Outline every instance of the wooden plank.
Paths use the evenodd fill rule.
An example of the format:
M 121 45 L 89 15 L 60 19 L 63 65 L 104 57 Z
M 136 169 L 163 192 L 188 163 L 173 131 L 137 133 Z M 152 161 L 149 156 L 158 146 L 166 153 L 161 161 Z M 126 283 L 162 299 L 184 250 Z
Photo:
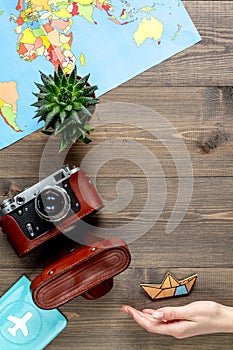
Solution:
M 202 38 L 201 42 L 168 59 L 168 60 L 148 70 L 137 77 L 124 84 L 125 87 L 138 85 L 142 86 L 232 86 L 233 72 L 232 66 L 233 52 L 231 41 L 232 34 L 233 10 L 231 1 L 203 1 L 183 1 L 184 4 L 199 32 Z
M 140 267 L 158 266 L 173 267 L 193 267 L 197 266 L 210 267 L 227 267 L 232 260 L 232 249 L 233 239 L 231 235 L 232 229 L 232 223 L 221 223 L 217 224 L 204 221 L 202 225 L 195 222 L 184 222 L 172 233 L 168 235 L 165 231 L 167 220 L 163 224 L 158 222 L 147 234 L 135 242 L 130 244 L 130 249 L 132 252 L 135 266 Z M 42 268 L 48 254 L 48 250 L 44 246 L 22 259 L 18 258 L 7 240 L 6 235 L 1 235 L 1 245 L 0 249 L 1 259 L 1 268 L 6 268 L 10 269 L 14 266 L 20 266 L 22 272 L 33 266 Z M 132 241 L 134 237 L 128 234 L 125 234 L 121 237 Z M 118 221 L 118 225 L 124 229 L 124 225 L 129 221 Z M 111 226 L 108 229 L 111 234 Z M 138 232 L 134 232 L 139 236 Z
M 232 260 L 232 251 L 233 241 L 232 228 L 233 216 L 232 201 L 233 191 L 231 178 L 196 178 L 191 201 L 183 220 L 170 234 L 166 234 L 166 228 L 175 205 L 177 194 L 177 182 L 175 178 L 166 178 L 167 190 L 165 203 L 158 201 L 157 205 L 150 205 L 148 209 L 144 209 L 148 193 L 147 181 L 140 178 L 131 179 L 134 190 L 133 195 L 125 189 L 123 200 L 124 205 L 118 213 L 106 209 L 89 218 L 88 222 L 94 226 L 104 227 L 108 230 L 102 235 L 113 235 L 111 228 L 118 227 L 118 233 L 123 234 L 123 238 L 131 242 L 130 247 L 132 251 L 135 267 L 148 268 L 152 265 L 180 267 L 193 267 L 197 266 L 210 267 L 227 267 Z M 22 259 L 18 259 L 10 245 L 5 235 L 0 235 L 0 245 L 1 267 L 7 269 L 21 264 L 22 270 L 34 267 L 42 269 L 44 261 L 54 249 L 55 240 L 42 247 Z M 116 185 L 116 179 L 104 179 L 104 183 L 100 181 L 97 187 L 103 199 L 111 202 L 117 198 Z M 132 234 L 127 226 L 131 221 L 137 224 Z M 156 196 L 162 199 L 161 190 L 158 186 Z M 156 220 L 155 215 L 158 210 L 162 211 L 161 216 Z M 181 211 L 179 206 L 175 211 L 176 217 Z M 136 219 L 140 213 L 143 217 Z
M 129 269 L 124 273 L 116 278 L 114 288 L 110 294 L 99 300 L 94 302 L 93 305 L 81 298 L 73 301 L 69 308 L 71 312 L 71 318 L 78 323 L 79 345 L 82 349 L 89 349 L 94 346 L 98 349 L 107 349 L 106 342 L 106 337 L 111 339 L 111 349 L 119 349 L 119 346 L 125 349 L 138 349 L 142 348 L 149 349 L 158 347 L 160 349 L 183 349 L 194 346 L 193 339 L 182 340 L 182 342 L 168 337 L 147 334 L 136 324 L 123 315 L 119 309 L 122 304 L 129 304 L 140 309 L 146 307 L 153 308 L 157 308 L 168 305 L 183 305 L 193 301 L 208 298 L 213 298 L 232 306 L 232 297 L 230 285 L 232 281 L 232 275 L 229 270 L 216 270 L 214 274 L 212 269 L 203 270 L 198 268 L 199 279 L 190 296 L 186 298 L 182 298 L 170 299 L 165 301 L 153 302 L 148 299 L 140 289 L 138 285 L 142 279 L 142 275 L 146 274 L 150 279 L 150 275 L 157 275 L 159 282 L 165 271 L 160 268 L 156 268 L 156 270 L 150 269 L 146 271 L 141 270 Z M 223 348 L 230 349 L 231 339 L 230 335 L 214 335 L 201 337 L 195 339 L 195 347 L 202 349 L 208 348 L 208 340 L 211 345 L 211 349 L 217 349 L 221 340 Z M 193 271 L 182 269 L 175 271 L 178 276 L 185 276 Z M 69 339 L 74 339 L 75 327 L 72 327 L 69 334 Z M 226 289 L 225 299 L 221 298 L 222 294 L 222 288 Z M 211 284 L 217 287 L 209 290 L 206 286 Z M 63 306 L 63 310 L 69 319 L 69 312 L 65 311 Z M 90 336 L 89 326 L 91 329 L 91 338 Z M 109 325 L 106 330 L 106 323 Z M 218 274 L 221 273 L 220 279 Z M 96 339 L 98 340 L 95 346 Z
M 182 268 L 173 270 L 177 277 L 182 278 L 197 271 L 199 277 L 193 290 L 189 297 L 184 297 L 165 300 L 154 302 L 147 298 L 138 286 L 143 281 L 161 281 L 164 275 L 167 270 L 160 267 L 156 267 L 145 270 L 130 268 L 115 279 L 114 289 L 102 299 L 92 302 L 79 298 L 62 307 L 62 310 L 65 314 L 70 322 L 70 326 L 69 333 L 64 332 L 60 337 L 58 349 L 65 347 L 65 342 L 69 340 L 71 349 L 76 349 L 75 340 L 77 336 L 79 340 L 78 344 L 81 349 L 90 349 L 94 347 L 97 349 L 119 349 L 119 347 L 125 349 L 152 349 L 152 348 L 181 350 L 189 348 L 200 349 L 217 349 L 222 346 L 225 349 L 231 349 L 232 343 L 231 335 L 223 334 L 203 336 L 195 338 L 187 339 L 181 341 L 167 336 L 148 334 L 135 323 L 122 313 L 119 309 L 122 304 L 128 304 L 140 309 L 145 307 L 154 309 L 169 305 L 174 306 L 183 305 L 196 300 L 212 299 L 231 306 L 233 305 L 231 289 L 232 283 L 232 271 L 228 269 L 189 269 Z M 111 345 L 106 343 L 106 339 L 111 339 Z
M 232 334 L 219 334 L 180 340 L 165 336 L 148 334 L 119 310 L 121 304 L 129 304 L 138 308 L 149 307 L 155 308 L 167 305 L 182 305 L 197 300 L 212 300 L 233 306 L 232 289 L 232 222 L 233 218 L 232 203 L 232 161 L 233 157 L 232 136 L 232 87 L 233 75 L 232 64 L 233 52 L 231 40 L 232 34 L 233 10 L 231 1 L 200 1 L 186 0 L 184 4 L 203 38 L 202 42 L 182 52 L 157 66 L 152 68 L 101 97 L 103 103 L 115 102 L 141 104 L 159 113 L 177 128 L 177 138 L 185 142 L 191 157 L 195 178 L 191 203 L 181 224 L 170 235 L 164 232 L 175 204 L 178 188 L 178 175 L 173 158 L 178 156 L 182 162 L 185 158 L 184 150 L 174 147 L 172 155 L 153 134 L 158 132 L 159 126 L 152 117 L 146 119 L 144 115 L 132 114 L 132 124 L 120 123 L 110 107 L 108 123 L 96 129 L 93 135 L 93 143 L 86 146 L 79 143 L 72 148 L 64 161 L 79 166 L 83 158 L 93 149 L 99 147 L 99 155 L 86 164 L 85 168 L 91 176 L 95 175 L 94 167 L 103 164 L 97 175 L 97 189 L 105 200 L 111 201 L 117 198 L 117 182 L 127 178 L 133 185 L 133 198 L 127 202 L 132 193 L 130 185 L 124 189 L 125 200 L 128 204 L 119 212 L 102 211 L 89 219 L 92 224 L 102 225 L 108 229 L 118 226 L 127 233 L 125 225 L 134 220 L 144 208 L 148 190 L 147 178 L 160 180 L 160 172 L 153 171 L 156 159 L 164 171 L 164 177 L 167 187 L 166 202 L 159 219 L 154 223 L 154 209 L 150 207 L 140 222 L 142 226 L 151 223 L 151 228 L 139 239 L 129 244 L 132 257 L 130 268 L 116 278 L 113 290 L 101 300 L 88 301 L 80 297 L 61 307 L 69 322 L 68 327 L 47 348 L 52 349 L 113 350 L 157 349 L 162 350 L 205 350 L 232 349 Z M 1 152 L 0 175 L 0 199 L 14 195 L 26 186 L 31 186 L 38 181 L 41 157 L 48 138 L 37 131 Z M 31 280 L 42 271 L 45 261 L 55 250 L 56 241 L 51 241 L 22 259 L 16 256 L 5 235 L 0 234 L 0 281 L 0 294 L 4 293 L 24 272 Z M 167 271 L 173 272 L 177 278 L 183 278 L 193 273 L 198 273 L 198 281 L 189 297 L 155 303 L 149 300 L 139 287 L 140 282 L 160 282 Z M 100 144 L 109 139 L 122 141 L 124 151 L 122 159 L 111 159 L 111 150 Z M 55 145 L 44 158 L 47 175 L 57 166 L 56 149 Z M 146 147 L 135 153 L 134 165 L 132 161 L 131 146 L 133 140 Z M 152 158 L 148 158 L 146 175 L 136 162 L 147 159 L 146 149 L 152 153 Z M 162 190 L 158 185 L 154 196 L 161 198 Z M 93 120 L 101 121 L 101 115 L 96 114 Z M 142 128 L 138 127 L 134 121 L 142 121 Z M 127 160 L 127 148 L 131 159 Z
M 92 175 L 92 169 L 100 162 L 104 162 L 111 156 L 111 152 L 102 143 L 107 140 L 113 141 L 122 139 L 122 146 L 126 153 L 128 146 L 130 154 L 131 140 L 141 143 L 150 150 L 161 165 L 167 176 L 178 176 L 172 159 L 172 155 L 155 136 L 164 122 L 161 118 L 161 125 L 155 122 L 153 114 L 155 110 L 160 114 L 178 130 L 172 141 L 183 140 L 187 146 L 192 162 L 195 176 L 232 176 L 232 161 L 233 157 L 232 136 L 232 111 L 233 103 L 231 97 L 231 90 L 226 88 L 204 88 L 200 87 L 180 88 L 171 87 L 165 88 L 122 88 L 117 89 L 103 98 L 103 104 L 99 107 L 111 111 L 113 100 L 122 103 L 132 103 L 150 107 L 147 118 L 143 118 L 135 112 L 130 115 L 131 125 L 122 122 L 117 124 L 116 110 L 113 115 L 109 114 L 108 122 L 101 126 L 96 127 L 96 131 L 92 135 L 93 143 L 85 146 L 79 142 L 71 148 L 67 157 L 61 155 L 67 163 L 79 165 L 86 154 L 98 146 L 99 155 L 90 161 L 86 170 Z M 18 177 L 38 177 L 41 158 L 48 138 L 37 131 L 9 148 L 1 151 L 0 177 L 6 177 L 6 168 L 8 178 L 14 178 L 16 173 Z M 103 172 L 100 172 L 98 176 L 121 176 L 130 175 L 128 167 L 119 159 L 108 163 Z M 43 159 L 48 176 L 50 169 L 57 169 L 57 147 L 55 143 Z M 174 156 L 184 157 L 184 149 L 173 147 Z M 145 148 L 135 155 L 135 160 L 145 157 Z M 101 122 L 101 116 L 97 113 L 93 121 L 93 125 Z M 154 166 L 153 158 L 152 161 L 148 161 L 148 166 Z M 136 125 L 141 122 L 142 128 Z M 140 176 L 138 171 L 134 175 Z M 133 106 L 137 111 L 137 105 Z
M 216 223 L 220 222 L 222 223 L 226 222 L 230 223 L 233 218 L 232 199 L 233 194 L 232 181 L 231 177 L 200 177 L 194 179 L 194 186 L 191 201 L 185 217 L 183 221 L 196 221 L 201 222 L 205 219 Z M 146 178 L 136 177 L 130 177 L 129 181 L 131 182 L 132 188 L 129 187 L 129 183 L 122 184 L 124 192 L 124 206 L 122 208 L 122 212 L 118 214 L 113 212 L 102 211 L 98 216 L 103 216 L 103 222 L 107 217 L 115 225 L 114 216 L 116 221 L 120 219 L 121 214 L 123 219 L 125 214 L 125 219 L 130 219 L 130 215 L 138 215 L 143 208 L 147 199 L 148 191 L 148 183 Z M 116 187 L 122 177 L 106 178 L 100 178 L 97 182 L 97 189 L 99 194 L 104 200 L 110 202 L 116 200 L 119 194 Z M 175 203 L 177 197 L 178 187 L 177 178 L 165 178 L 166 183 L 165 196 L 165 211 L 161 217 L 162 221 L 167 219 Z M 34 183 L 36 179 L 31 178 L 29 183 L 26 179 L 19 179 L 10 181 L 7 179 L 1 179 L 0 194 L 0 200 L 6 197 L 17 193 L 23 189 L 25 183 L 28 185 Z M 161 198 L 165 188 L 159 186 L 159 182 L 154 195 Z M 152 206 L 147 213 L 152 214 L 154 209 Z
M 233 307 L 232 288 L 232 269 L 195 268 L 172 268 L 172 272 L 179 278 L 183 278 L 195 272 L 198 273 L 198 279 L 190 296 L 186 297 L 182 297 L 154 302 L 149 299 L 139 287 L 140 282 L 148 281 L 152 281 L 160 282 L 169 268 L 159 265 L 153 266 L 151 265 L 148 269 L 136 268 L 132 265 L 130 268 L 120 275 L 115 278 L 115 283 L 111 292 L 101 299 L 93 301 L 88 301 L 80 297 L 76 298 L 60 308 L 67 318 L 69 326 L 48 347 L 48 349 L 54 349 L 63 350 L 67 348 L 67 344 L 69 344 L 69 349 L 79 349 L 88 350 L 94 347 L 96 350 L 103 350 L 107 349 L 118 350 L 119 346 L 125 350 L 132 349 L 141 349 L 142 347 L 146 349 L 158 348 L 164 350 L 172 349 L 176 350 L 195 349 L 212 349 L 216 350 L 221 347 L 228 350 L 232 349 L 232 338 L 231 334 L 221 334 L 204 336 L 195 338 L 195 343 L 193 338 L 180 341 L 174 338 L 147 333 L 120 311 L 120 307 L 124 304 L 128 304 L 140 309 L 145 307 L 154 309 L 168 305 L 173 306 L 183 305 L 195 301 L 208 299 L 223 303 Z M 1 294 L 10 287 L 21 274 L 20 268 L 11 268 L 11 273 L 4 269 L 0 271 L 1 282 Z M 36 271 L 29 267 L 26 272 L 30 278 Z

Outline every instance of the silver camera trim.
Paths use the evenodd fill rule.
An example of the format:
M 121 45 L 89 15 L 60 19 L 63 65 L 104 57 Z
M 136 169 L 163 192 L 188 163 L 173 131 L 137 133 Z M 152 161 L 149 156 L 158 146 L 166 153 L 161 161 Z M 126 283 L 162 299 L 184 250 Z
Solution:
M 3 215 L 8 215 L 12 212 L 22 207 L 22 205 L 26 205 L 31 200 L 36 198 L 37 196 L 45 187 L 58 185 L 71 176 L 71 174 L 75 173 L 81 169 L 77 167 L 75 167 L 72 169 L 67 165 L 55 172 L 39 182 L 15 196 L 13 199 L 9 198 L 4 199 L 1 204 L 3 206 L 0 212 L 0 217 L 5 216 Z M 22 204 L 18 204 L 17 198 L 20 197 L 24 198 L 24 203 Z M 60 180 L 56 180 L 60 175 L 61 179 Z

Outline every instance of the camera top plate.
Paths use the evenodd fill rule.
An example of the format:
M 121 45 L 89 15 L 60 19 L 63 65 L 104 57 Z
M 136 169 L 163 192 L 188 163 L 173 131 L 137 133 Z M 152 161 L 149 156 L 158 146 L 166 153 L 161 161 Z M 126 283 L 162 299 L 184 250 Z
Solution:
M 59 186 L 64 180 L 69 178 L 73 174 L 81 169 L 75 166 L 72 170 L 67 164 L 65 166 L 29 188 L 25 189 L 25 190 L 14 197 L 13 200 L 11 198 L 7 198 L 2 201 L 0 205 L 1 206 L 0 217 L 11 214 L 15 210 L 20 208 L 23 204 L 27 203 L 33 199 L 35 199 L 38 194 L 47 186 L 55 186 L 55 185 Z

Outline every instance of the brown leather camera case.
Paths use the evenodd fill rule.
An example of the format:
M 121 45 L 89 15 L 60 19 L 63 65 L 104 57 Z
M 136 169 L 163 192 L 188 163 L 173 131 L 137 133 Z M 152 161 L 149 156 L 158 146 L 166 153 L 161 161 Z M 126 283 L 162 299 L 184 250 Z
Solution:
M 7 237 L 14 248 L 18 256 L 21 257 L 25 255 L 38 246 L 47 241 L 53 237 L 59 234 L 68 227 L 72 225 L 79 220 L 96 211 L 101 209 L 103 206 L 102 200 L 100 198 L 95 188 L 91 183 L 89 178 L 87 174 L 81 168 L 79 171 L 71 175 L 69 182 L 71 189 L 80 203 L 80 210 L 75 214 L 58 224 L 55 228 L 32 240 L 28 239 L 21 229 L 17 223 L 14 218 L 9 215 L 3 216 L 0 220 L 0 225 L 2 228 L 3 232 L 7 233 Z
M 82 295 L 88 299 L 95 299 L 104 295 L 113 287 L 113 277 L 123 271 L 129 266 L 131 258 L 130 253 L 126 244 L 123 240 L 116 238 L 111 238 L 93 243 L 88 246 L 84 246 L 77 248 L 50 265 L 39 275 L 32 281 L 31 285 L 32 295 L 35 302 L 41 309 L 53 309 L 63 304 L 77 296 Z

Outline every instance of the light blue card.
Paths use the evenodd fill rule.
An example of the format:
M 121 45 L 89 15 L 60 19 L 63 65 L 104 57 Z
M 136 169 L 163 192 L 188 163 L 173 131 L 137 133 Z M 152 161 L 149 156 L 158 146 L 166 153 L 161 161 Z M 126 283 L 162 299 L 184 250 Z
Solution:
M 0 299 L 0 350 L 42 350 L 67 326 L 67 319 L 56 309 L 50 310 L 42 310 L 35 305 L 32 299 L 30 288 L 30 281 L 26 276 L 22 276 Z

